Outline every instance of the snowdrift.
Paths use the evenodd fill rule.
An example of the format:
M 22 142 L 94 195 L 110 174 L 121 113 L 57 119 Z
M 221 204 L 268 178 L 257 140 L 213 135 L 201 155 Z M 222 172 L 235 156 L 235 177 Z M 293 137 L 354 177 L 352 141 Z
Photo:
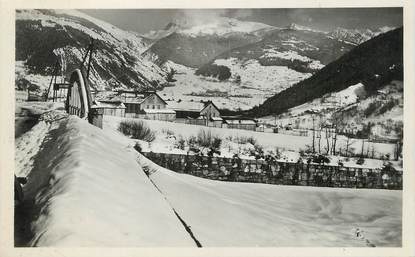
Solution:
M 303 187 L 214 181 L 183 174 L 174 173 L 151 162 L 142 156 L 139 161 L 150 170 L 150 178 L 164 194 L 166 198 L 191 228 L 193 233 L 203 246 L 243 246 L 284 247 L 307 246 L 311 247 L 332 246 L 338 247 L 391 246 L 401 246 L 401 216 L 402 196 L 400 191 Z
M 139 246 L 196 246 L 193 241 L 175 215 L 168 203 L 151 183 L 132 154 L 127 151 L 121 143 L 110 138 L 101 130 L 76 117 L 67 117 L 57 122 L 47 134 L 38 153 L 34 157 L 33 168 L 29 174 L 29 181 L 24 189 L 27 200 L 33 199 L 33 218 L 31 225 L 33 236 L 29 244 L 33 246 L 106 246 L 112 247 Z M 45 124 L 33 127 L 44 135 Z

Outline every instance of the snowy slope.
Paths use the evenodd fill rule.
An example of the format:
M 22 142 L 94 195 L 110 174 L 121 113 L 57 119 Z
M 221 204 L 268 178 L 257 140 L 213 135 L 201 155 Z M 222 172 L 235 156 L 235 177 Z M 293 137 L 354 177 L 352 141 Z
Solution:
M 191 68 L 168 61 L 162 66 L 169 70 L 175 70 L 176 72 L 174 76 L 175 82 L 169 87 L 165 87 L 160 93 L 164 99 L 194 101 L 209 100 L 213 101 L 218 108 L 223 109 L 240 109 L 245 110 L 261 103 L 265 100 L 265 95 L 271 95 L 272 91 L 246 87 L 247 88 L 241 89 L 233 80 L 224 81 L 220 81 L 214 78 L 195 75 L 196 69 Z M 255 76 L 256 73 L 251 74 L 251 76 Z
M 289 87 L 297 82 L 309 77 L 313 74 L 309 73 L 302 73 L 285 66 L 263 66 L 256 60 L 252 59 L 241 63 L 237 58 L 230 58 L 228 59 L 216 59 L 214 63 L 218 65 L 223 65 L 230 68 L 232 75 L 231 79 L 235 80 L 237 76 L 240 78 L 240 82 L 238 82 L 237 89 L 238 92 L 243 94 L 246 90 L 252 89 L 256 90 L 256 93 L 263 93 L 266 97 L 277 93 Z
M 400 246 L 402 238 L 401 223 L 401 215 L 402 193 L 397 191 L 344 189 L 300 187 L 214 181 L 183 174 L 178 174 L 158 166 L 141 156 L 141 164 L 149 166 L 151 179 L 191 227 L 192 231 L 203 246 L 225 247 L 236 246 L 247 247 L 251 246 L 274 247 L 306 246 L 313 247 L 320 246 L 354 247 L 377 246 Z M 357 237 L 355 232 L 357 228 L 363 232 Z
M 313 129 L 313 117 L 312 113 L 317 113 L 319 117 L 315 119 L 315 126 L 319 128 L 319 124 L 327 121 L 331 121 L 338 116 L 341 120 L 341 123 L 336 123 L 338 128 L 347 130 L 356 129 L 361 130 L 363 126 L 369 123 L 373 124 L 371 131 L 371 137 L 383 139 L 398 139 L 396 131 L 403 127 L 403 85 L 402 81 L 393 81 L 380 88 L 376 93 L 369 96 L 362 83 L 352 85 L 345 89 L 340 91 L 326 94 L 320 97 L 301 105 L 291 108 L 282 114 L 277 116 L 266 116 L 259 119 L 262 121 L 271 124 L 276 124 L 283 127 L 290 124 L 296 128 L 309 129 Z
M 301 73 L 283 66 L 261 66 L 255 59 L 242 64 L 235 59 L 217 59 L 214 64 L 229 66 L 233 75 L 229 80 L 221 81 L 215 78 L 195 75 L 196 69 L 177 64 L 173 62 L 169 61 L 164 64 L 165 69 L 175 71 L 174 79 L 177 80 L 169 87 L 165 87 L 160 93 L 165 99 L 184 100 L 192 100 L 196 101 L 205 100 L 212 100 L 220 109 L 229 109 L 233 110 L 240 109 L 244 110 L 249 109 L 264 102 L 267 98 L 289 87 L 295 83 L 310 76 L 310 73 Z M 240 81 L 236 82 L 238 76 Z
M 16 61 L 22 61 L 24 65 L 19 65 L 26 73 L 39 74 L 43 76 L 50 75 L 58 55 L 62 57 L 64 65 L 64 74 L 70 73 L 74 68 L 79 66 L 91 37 L 95 40 L 94 59 L 92 63 L 91 79 L 97 89 L 111 89 L 115 87 L 134 87 L 138 88 L 149 87 L 159 87 L 166 82 L 165 77 L 166 73 L 149 60 L 144 60 L 141 55 L 148 47 L 146 40 L 134 33 L 125 31 L 75 10 L 16 10 Z M 42 82 L 39 87 L 44 88 L 49 86 Z
M 125 145 L 109 137 L 101 130 L 74 116 L 68 118 L 56 112 L 47 114 L 48 118 L 34 127 L 16 148 L 16 157 L 30 157 L 23 150 L 23 145 L 37 145 L 41 140 L 41 147 L 33 148 L 34 164 L 25 166 L 25 170 L 29 169 L 28 182 L 24 187 L 25 199 L 28 205 L 34 200 L 34 206 L 27 206 L 33 211 L 26 213 L 28 220 L 32 220 L 31 225 L 33 236 L 29 242 L 29 246 L 66 246 L 134 247 L 143 246 L 196 246 L 182 226 L 169 205 L 147 178 L 133 154 L 125 149 Z M 18 171 L 17 175 L 25 175 Z
M 389 31 L 394 29 L 396 28 L 385 26 L 379 28 L 375 30 L 367 29 L 348 29 L 339 27 L 329 32 L 328 35 L 330 37 L 336 38 L 343 41 L 353 44 L 357 45 L 362 43 L 378 35 Z

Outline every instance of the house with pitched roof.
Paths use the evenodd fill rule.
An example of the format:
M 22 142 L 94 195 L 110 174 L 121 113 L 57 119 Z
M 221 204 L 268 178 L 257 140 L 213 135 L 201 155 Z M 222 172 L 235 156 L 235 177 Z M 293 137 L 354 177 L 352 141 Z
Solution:
M 121 102 L 125 108 L 125 112 L 124 117 L 133 118 L 139 118 L 156 120 L 173 121 L 176 119 L 176 112 L 168 107 L 166 102 L 154 91 L 133 91 L 121 90 L 123 91 L 113 92 L 102 97 L 105 99 L 99 102 Z
M 217 106 L 211 101 L 183 101 L 180 100 L 176 101 L 167 101 L 168 106 L 176 112 L 176 121 L 179 122 L 191 124 L 207 126 L 214 127 L 221 127 L 223 121 L 221 117 L 220 112 Z

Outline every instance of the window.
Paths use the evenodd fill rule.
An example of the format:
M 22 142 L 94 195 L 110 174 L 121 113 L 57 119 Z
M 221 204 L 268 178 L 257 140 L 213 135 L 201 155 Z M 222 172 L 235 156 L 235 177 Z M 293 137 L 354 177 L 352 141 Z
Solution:
M 149 109 L 151 107 L 148 105 L 147 104 L 146 109 Z
M 155 105 L 152 105 L 152 109 L 155 109 Z

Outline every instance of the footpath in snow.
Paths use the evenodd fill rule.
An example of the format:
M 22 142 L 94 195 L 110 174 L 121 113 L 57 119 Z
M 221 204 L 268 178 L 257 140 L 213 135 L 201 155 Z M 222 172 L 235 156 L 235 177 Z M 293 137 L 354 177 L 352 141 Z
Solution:
M 16 161 L 27 159 L 33 160 L 17 167 L 16 175 L 28 175 L 28 184 L 24 185 L 25 201 L 17 210 L 16 221 L 18 230 L 15 235 L 19 237 L 20 230 L 25 229 L 23 237 L 15 240 L 30 246 L 106 246 L 114 247 L 192 246 L 196 245 L 161 194 L 155 188 L 142 170 L 135 157 L 125 149 L 123 144 L 110 138 L 101 130 L 76 117 L 67 117 L 61 113 L 50 118 L 46 121 L 42 120 L 18 140 L 16 148 Z M 29 150 L 27 144 L 32 146 Z M 29 226 L 31 231 L 29 236 Z

